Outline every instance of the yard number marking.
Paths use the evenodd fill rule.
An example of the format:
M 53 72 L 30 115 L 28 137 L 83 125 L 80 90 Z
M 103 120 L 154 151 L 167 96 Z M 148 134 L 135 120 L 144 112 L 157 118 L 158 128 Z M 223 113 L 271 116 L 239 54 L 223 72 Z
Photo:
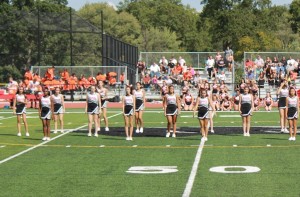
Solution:
M 129 168 L 127 172 L 126 170 L 127 173 L 142 174 L 160 174 L 173 173 L 178 172 L 177 167 L 178 166 L 136 166 Z
M 244 173 L 255 173 L 260 171 L 260 168 L 253 166 L 216 166 L 218 167 L 213 167 L 209 169 L 210 172 L 223 173 L 231 174 Z M 233 168 L 237 169 L 241 169 L 241 168 L 245 170 L 229 170 L 231 169 L 235 169 Z

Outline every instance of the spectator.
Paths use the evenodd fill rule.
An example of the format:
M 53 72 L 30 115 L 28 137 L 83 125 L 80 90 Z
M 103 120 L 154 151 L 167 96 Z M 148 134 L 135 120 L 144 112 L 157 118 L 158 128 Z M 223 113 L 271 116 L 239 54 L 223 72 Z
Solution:
M 125 74 L 123 71 L 119 77 L 119 80 L 122 86 L 124 85 L 125 75 Z M 149 76 L 149 75 L 148 74 L 148 76 Z
M 217 77 L 219 81 L 220 84 L 221 82 L 222 81 L 226 81 L 226 76 L 224 71 L 222 71 Z
M 224 52 L 225 58 L 227 61 L 228 59 L 229 56 L 233 56 L 233 50 L 231 49 L 230 48 L 228 45 Z
M 222 55 L 221 56 L 220 52 L 217 52 L 216 56 L 215 57 L 215 62 L 217 62 L 221 59 Z
M 149 75 L 150 74 L 146 74 L 143 79 L 143 84 L 144 88 L 148 91 L 150 90 L 151 79 Z
M 169 71 L 168 60 L 164 57 L 166 56 L 162 56 L 162 57 L 159 62 L 160 68 L 163 73 L 169 73 Z
M 101 72 L 98 72 L 96 78 L 97 81 L 101 81 L 105 82 L 107 78 L 106 79 L 106 75 Z
M 180 55 L 178 61 L 178 62 L 181 66 L 182 68 L 186 63 L 186 62 Z
M 24 79 L 29 80 L 29 81 L 33 80 L 33 76 L 30 70 L 28 69 L 26 69 L 26 71 L 24 75 Z
M 139 77 L 138 81 L 139 80 L 141 80 L 145 75 L 145 71 L 146 67 L 145 62 L 144 62 L 140 60 L 139 62 L 138 60 L 137 66 Z
M 288 73 L 298 67 L 298 65 L 296 61 L 290 56 L 289 60 L 287 60 L 287 64 L 286 71 Z
M 169 75 L 168 75 L 166 80 L 165 81 L 168 86 L 172 84 L 173 82 Z
M 156 75 L 158 77 L 160 77 L 160 68 L 154 61 L 153 63 L 150 67 L 150 76 L 151 78 L 155 76 Z
M 177 64 L 172 70 L 173 75 L 181 75 L 183 70 L 183 69 L 179 63 L 177 63 Z
M 214 58 L 213 60 L 212 56 L 209 56 L 206 62 L 206 66 L 208 74 L 209 79 L 211 79 L 212 75 L 212 73 L 215 63 Z
M 217 61 L 218 69 L 218 73 L 220 73 L 224 71 L 225 67 L 225 62 L 222 56 L 218 62 Z

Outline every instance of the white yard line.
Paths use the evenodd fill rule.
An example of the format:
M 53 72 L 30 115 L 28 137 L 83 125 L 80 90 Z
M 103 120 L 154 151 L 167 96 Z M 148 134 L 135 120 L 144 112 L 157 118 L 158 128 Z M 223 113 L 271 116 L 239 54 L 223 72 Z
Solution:
M 82 126 L 81 126 L 74 129 L 67 130 L 66 132 L 57 136 L 53 138 L 49 141 L 45 141 L 41 143 L 27 149 L 18 153 L 7 158 L 0 161 L 0 165 L 15 158 L 28 152 L 42 146 L 63 136 L 69 133 L 83 128 L 87 126 L 87 124 Z M 111 118 L 121 114 L 123 113 L 119 113 L 114 115 L 113 115 L 107 118 Z
M 187 183 L 183 194 L 182 197 L 189 197 L 192 191 L 193 186 L 196 176 L 197 172 L 201 157 L 205 142 L 204 140 L 201 140 L 201 142 L 198 149 L 194 162 L 192 168 L 189 178 Z

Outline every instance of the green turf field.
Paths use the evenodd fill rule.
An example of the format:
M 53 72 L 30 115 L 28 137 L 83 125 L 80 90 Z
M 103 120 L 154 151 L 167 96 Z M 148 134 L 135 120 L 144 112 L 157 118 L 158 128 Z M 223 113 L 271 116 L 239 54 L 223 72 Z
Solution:
M 65 116 L 65 134 L 52 134 L 51 142 L 41 143 L 42 136 L 41 123 L 35 110 L 28 110 L 28 120 L 31 137 L 16 137 L 16 118 L 7 110 L 0 110 L 0 174 L 1 196 L 123 196 L 165 196 L 169 197 L 184 196 L 224 196 L 228 197 L 237 196 L 279 196 L 300 196 L 300 190 L 298 186 L 300 179 L 300 138 L 293 142 L 288 141 L 288 134 L 253 134 L 249 137 L 244 137 L 238 133 L 219 134 L 209 135 L 209 140 L 200 146 L 200 135 L 180 136 L 175 139 L 154 136 L 140 137 L 135 135 L 133 141 L 126 141 L 124 136 L 117 136 L 109 134 L 92 137 L 87 137 L 87 118 L 82 109 L 70 109 Z M 161 109 L 147 109 L 144 115 L 146 133 L 148 128 L 156 129 L 165 132 L 166 121 Z M 219 112 L 214 120 L 218 131 L 241 126 L 241 119 L 236 112 Z M 268 130 L 272 130 L 274 126 L 279 126 L 279 118 L 276 112 L 258 112 L 253 115 L 252 126 L 264 126 Z M 197 119 L 193 118 L 191 112 L 183 112 L 178 120 L 178 131 L 188 127 L 195 131 L 199 130 L 199 124 Z M 110 127 L 122 127 L 124 122 L 119 110 L 109 110 L 108 114 Z M 222 170 L 227 173 L 211 172 L 211 167 L 231 166 Z M 258 172 L 244 173 L 249 168 L 244 166 L 257 167 Z M 146 167 L 147 171 L 136 171 L 134 167 Z M 166 171 L 170 173 L 160 173 Z

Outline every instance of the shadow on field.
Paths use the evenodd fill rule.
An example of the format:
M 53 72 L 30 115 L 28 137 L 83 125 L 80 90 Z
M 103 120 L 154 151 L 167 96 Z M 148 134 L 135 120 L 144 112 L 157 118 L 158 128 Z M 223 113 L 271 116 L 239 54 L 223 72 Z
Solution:
M 17 134 L 0 134 L 0 136 L 17 136 Z
M 260 138 L 262 139 L 266 140 L 265 139 L 271 140 L 275 140 L 282 141 L 280 140 L 286 141 L 288 139 L 276 138 Z
M 25 137 L 22 139 L 26 140 L 30 140 L 41 141 L 41 138 L 31 138 Z

